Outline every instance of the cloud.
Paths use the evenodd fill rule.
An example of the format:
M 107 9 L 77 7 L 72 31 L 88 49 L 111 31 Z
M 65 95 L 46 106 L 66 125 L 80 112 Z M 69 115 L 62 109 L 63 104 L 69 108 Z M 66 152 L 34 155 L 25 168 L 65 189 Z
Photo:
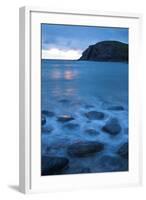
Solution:
M 66 50 L 54 48 L 50 48 L 52 49 L 44 50 L 43 48 L 42 53 L 42 59 L 67 59 L 72 60 L 79 59 L 81 55 L 81 50 L 73 50 L 75 49 Z

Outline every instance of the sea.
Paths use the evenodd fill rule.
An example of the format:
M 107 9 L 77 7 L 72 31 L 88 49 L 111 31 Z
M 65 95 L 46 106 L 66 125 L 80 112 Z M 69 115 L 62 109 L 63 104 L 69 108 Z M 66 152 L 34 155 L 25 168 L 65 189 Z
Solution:
M 124 159 L 117 154 L 118 150 L 123 144 L 128 143 L 128 63 L 120 62 L 103 62 L 91 61 L 69 60 L 53 60 L 41 59 L 41 109 L 46 120 L 41 129 L 41 156 L 64 157 L 69 160 L 69 166 L 58 174 L 94 173 L 124 171 L 128 171 L 128 160 Z M 83 143 L 88 141 L 93 142 L 97 141 L 105 145 L 103 151 L 81 157 L 71 156 L 68 153 L 68 149 L 70 145 Z M 121 129 L 119 133 L 114 135 L 104 131 L 103 130 L 104 125 L 112 119 L 116 119 L 120 125 Z M 94 111 L 104 113 L 104 119 L 94 120 L 87 117 L 87 113 Z M 60 116 L 72 117 L 73 119 L 69 121 L 62 122 L 58 120 Z M 49 111 L 51 116 L 44 115 L 45 111 Z M 66 126 L 66 124 L 71 124 L 75 124 L 75 126 Z

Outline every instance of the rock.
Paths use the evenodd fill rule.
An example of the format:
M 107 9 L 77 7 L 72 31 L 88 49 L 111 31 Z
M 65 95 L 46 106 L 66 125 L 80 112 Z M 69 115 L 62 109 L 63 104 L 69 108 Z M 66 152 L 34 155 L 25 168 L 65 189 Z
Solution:
M 121 131 L 121 127 L 117 119 L 116 118 L 112 118 L 114 119 L 110 119 L 103 127 L 102 130 L 107 133 L 111 135 L 116 135 Z
M 53 127 L 42 127 L 41 131 L 43 132 L 41 133 L 50 133 L 54 130 Z
M 119 149 L 117 152 L 119 156 L 120 155 L 122 158 L 127 159 L 128 159 L 128 151 L 129 153 L 128 148 L 128 143 L 124 143 Z
M 44 115 L 48 117 L 52 117 L 55 116 L 54 112 L 45 110 L 44 109 L 41 113 L 43 114 L 41 115 Z
M 81 173 L 91 173 L 91 172 L 90 168 L 87 167 L 82 169 L 78 172 Z
M 46 124 L 46 118 L 43 116 L 41 116 L 41 124 L 42 126 Z
M 80 157 L 89 156 L 91 154 L 95 153 L 100 152 L 104 149 L 104 145 L 102 143 L 96 142 L 86 141 L 88 142 L 79 142 L 72 144 L 69 146 L 67 151 L 70 156 L 76 157 Z
M 96 136 L 94 135 L 99 135 L 100 133 L 94 129 L 90 128 L 91 129 L 86 129 L 85 132 L 86 133 L 90 135 Z
M 94 106 L 92 105 L 86 104 L 88 105 L 85 105 L 86 110 L 87 109 L 94 108 Z
M 85 115 L 88 119 L 93 120 L 102 120 L 104 117 L 104 113 L 96 111 L 90 111 L 86 113 L 85 114 Z
M 123 160 L 118 157 L 114 156 L 105 155 L 100 159 L 99 163 L 100 169 L 101 167 L 102 172 L 107 172 L 122 171 L 128 171 L 128 162 L 124 162 Z
M 108 108 L 108 110 L 119 111 L 123 111 L 124 109 L 124 107 L 122 106 L 112 106 Z
M 93 45 L 90 45 L 82 54 L 82 55 L 79 60 L 84 60 L 99 61 L 103 61 L 124 62 L 128 62 L 128 44 L 117 41 L 102 41 Z
M 71 116 L 69 115 L 62 115 L 60 116 L 59 116 L 57 120 L 60 122 L 65 123 L 63 122 L 67 122 L 75 119 Z
M 79 124 L 73 123 L 67 123 L 69 124 L 65 124 L 64 127 L 69 129 L 72 130 L 79 128 Z
M 63 157 L 58 157 L 42 156 L 41 167 L 41 173 L 43 176 L 46 175 L 52 175 L 59 174 L 68 166 L 69 162 L 69 160 L 67 158 Z
M 61 103 L 70 103 L 70 100 L 66 99 L 62 99 L 58 101 Z

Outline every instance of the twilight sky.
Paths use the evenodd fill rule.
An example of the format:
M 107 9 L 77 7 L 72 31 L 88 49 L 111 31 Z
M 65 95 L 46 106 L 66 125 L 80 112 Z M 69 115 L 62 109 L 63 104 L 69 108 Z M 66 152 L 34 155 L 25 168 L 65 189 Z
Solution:
M 99 27 L 80 26 L 66 25 L 59 25 L 43 24 L 41 25 L 42 45 L 42 58 L 49 59 L 78 59 L 81 55 L 84 50 L 90 45 L 94 44 L 100 41 L 107 40 L 115 40 L 123 42 L 128 43 L 128 29 L 126 28 L 111 28 L 105 27 L 107 28 Z

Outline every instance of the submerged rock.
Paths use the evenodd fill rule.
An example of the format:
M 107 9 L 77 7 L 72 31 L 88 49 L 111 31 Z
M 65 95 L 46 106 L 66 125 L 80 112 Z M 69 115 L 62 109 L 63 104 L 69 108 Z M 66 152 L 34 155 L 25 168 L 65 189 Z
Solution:
M 88 104 L 86 105 L 85 106 L 86 109 L 94 108 L 94 106 L 89 104 Z
M 42 133 L 50 133 L 54 130 L 53 127 L 44 127 L 41 129 Z
M 91 172 L 90 168 L 86 167 L 88 168 L 85 168 L 81 169 L 80 173 L 90 173 Z
M 43 110 L 42 113 L 42 115 L 44 115 L 48 117 L 52 117 L 55 116 L 55 113 L 51 111 Z
M 128 159 L 128 143 L 124 143 L 119 149 L 117 152 L 119 156 L 120 155 L 122 158 L 127 159 Z
M 42 156 L 41 167 L 41 175 L 53 175 L 61 173 L 68 165 L 69 164 L 69 160 L 67 158 L 63 157 L 54 157 L 46 156 Z
M 89 155 L 97 152 L 101 152 L 104 148 L 104 144 L 98 142 L 94 142 L 88 141 L 86 142 L 79 142 L 72 144 L 68 147 L 68 151 L 67 149 L 69 155 L 71 156 L 80 157 L 89 156 Z
M 102 120 L 104 117 L 104 113 L 96 111 L 90 111 L 86 113 L 85 114 L 85 115 L 88 119 L 93 120 Z
M 114 156 L 105 155 L 100 159 L 99 164 L 99 165 L 102 170 L 102 172 L 107 172 L 122 171 L 128 171 L 128 162 L 124 162 L 123 160 L 118 157 Z
M 73 120 L 75 119 L 71 116 L 69 115 L 62 115 L 57 118 L 58 121 L 63 123 L 66 122 Z
M 64 127 L 69 129 L 72 130 L 79 128 L 79 124 L 73 123 L 67 123 L 69 124 L 65 124 Z
M 41 124 L 42 126 L 46 124 L 46 120 L 45 116 L 41 116 Z
M 101 134 L 99 132 L 94 129 L 90 128 L 91 129 L 86 129 L 85 132 L 86 133 L 92 136 L 93 134 L 93 136 Z
M 112 106 L 108 108 L 108 110 L 119 111 L 123 111 L 124 109 L 124 107 L 122 106 Z
M 63 104 L 67 103 L 70 103 L 70 100 L 66 99 L 62 99 L 58 101 L 61 103 L 65 103 Z
M 116 118 L 112 118 L 114 119 L 110 119 L 103 127 L 102 130 L 107 133 L 111 135 L 116 135 L 121 131 L 121 127 L 117 119 Z

